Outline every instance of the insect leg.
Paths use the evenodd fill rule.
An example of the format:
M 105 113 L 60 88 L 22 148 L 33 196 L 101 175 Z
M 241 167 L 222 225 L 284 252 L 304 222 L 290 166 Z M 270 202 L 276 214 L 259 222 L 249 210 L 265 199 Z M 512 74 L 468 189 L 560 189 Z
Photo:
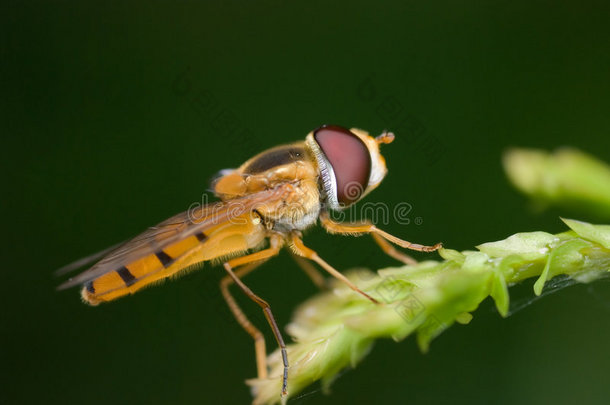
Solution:
M 233 271 L 234 267 L 265 259 L 275 255 L 279 252 L 279 246 L 274 246 L 274 241 L 272 238 L 272 247 L 259 252 L 230 260 L 224 263 L 224 267 L 228 274 L 246 295 L 261 307 L 266 318 L 273 332 L 281 352 L 284 366 L 282 385 L 282 397 L 287 396 L 288 361 L 286 347 L 282 335 L 273 315 L 269 304 L 250 290 L 237 276 Z
M 221 280 L 220 285 L 221 292 L 229 308 L 237 321 L 247 333 L 251 335 L 255 343 L 255 351 L 257 367 L 257 372 L 258 378 L 267 378 L 266 353 L 266 348 L 264 336 L 248 319 L 239 306 L 229 291 L 229 287 L 233 284 L 233 280 L 229 275 L 225 275 Z M 235 271 L 235 275 L 240 279 L 261 265 L 263 261 L 247 265 Z
M 310 262 L 306 260 L 301 256 L 291 251 L 291 256 L 295 261 L 301 268 L 309 277 L 312 281 L 319 289 L 324 290 L 328 288 L 326 280 L 314 266 Z
M 417 261 L 408 255 L 403 253 L 398 250 L 386 240 L 378 234 L 374 233 L 373 232 L 372 236 L 375 242 L 380 246 L 384 253 L 391 257 L 408 265 L 413 265 L 417 264 Z
M 326 271 L 336 278 L 347 284 L 351 289 L 359 293 L 374 303 L 379 303 L 378 301 L 361 290 L 345 276 L 318 256 L 316 252 L 305 246 L 297 234 L 292 233 L 292 241 L 293 247 L 296 253 L 319 264 Z
M 442 243 L 438 243 L 434 245 L 430 246 L 412 243 L 408 241 L 398 238 L 378 228 L 373 224 L 366 222 L 355 224 L 344 224 L 335 222 L 330 219 L 327 213 L 322 213 L 320 216 L 322 226 L 330 233 L 347 234 L 355 234 L 368 233 L 378 235 L 384 239 L 397 245 L 408 249 L 425 252 L 431 252 L 442 248 Z

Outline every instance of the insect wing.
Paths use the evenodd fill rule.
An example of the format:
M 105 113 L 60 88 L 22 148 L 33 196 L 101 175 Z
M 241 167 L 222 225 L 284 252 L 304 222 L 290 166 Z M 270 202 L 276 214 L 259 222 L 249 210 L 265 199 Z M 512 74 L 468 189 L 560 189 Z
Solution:
M 192 236 L 199 238 L 205 235 L 205 230 L 254 210 L 258 206 L 274 202 L 284 197 L 288 191 L 286 185 L 269 190 L 262 191 L 245 197 L 225 202 L 212 203 L 191 211 L 180 213 L 153 227 L 112 251 L 92 267 L 84 272 L 66 281 L 57 288 L 61 290 L 89 282 L 107 273 L 120 269 L 129 264 L 150 255 L 156 254 L 165 248 Z M 82 259 L 64 268 L 74 269 L 74 265 L 85 260 Z
M 72 272 L 86 265 L 94 262 L 102 258 L 118 248 L 126 242 L 122 242 L 112 246 L 101 251 L 82 258 L 77 260 L 62 267 L 58 269 L 54 272 L 54 276 L 58 277 Z

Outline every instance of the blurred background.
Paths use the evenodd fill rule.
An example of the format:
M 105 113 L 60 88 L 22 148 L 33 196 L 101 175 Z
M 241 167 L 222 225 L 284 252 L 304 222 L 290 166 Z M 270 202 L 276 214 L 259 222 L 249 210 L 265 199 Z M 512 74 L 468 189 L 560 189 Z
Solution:
M 521 231 L 564 231 L 559 215 L 606 223 L 585 213 L 550 209 L 541 212 L 510 186 L 501 167 L 501 154 L 510 145 L 551 149 L 569 144 L 610 162 L 610 96 L 609 8 L 602 2 L 505 1 L 483 2 L 378 2 L 372 9 L 368 2 L 188 2 L 64 2 L 3 2 L 1 13 L 1 118 L 2 209 L 4 226 L 1 336 L 2 404 L 65 403 L 144 403 L 148 404 L 249 403 L 251 396 L 243 381 L 256 376 L 253 343 L 232 318 L 217 288 L 223 268 L 208 266 L 177 280 L 94 309 L 81 303 L 77 289 L 57 293 L 53 269 L 128 238 L 203 199 L 213 174 L 271 146 L 302 139 L 309 131 L 325 123 L 359 127 L 377 134 L 386 128 L 396 132 L 396 142 L 383 148 L 390 171 L 385 181 L 366 201 L 410 204 L 409 224 L 388 223 L 384 228 L 395 235 L 426 244 L 442 241 L 449 248 L 465 249 Z M 293 403 L 440 403 L 468 404 L 605 403 L 610 395 L 608 372 L 610 320 L 610 283 L 602 281 L 591 285 L 576 285 L 539 300 L 504 320 L 486 300 L 469 326 L 455 325 L 433 342 L 430 353 L 420 354 L 412 337 L 402 342 L 381 341 L 359 367 L 341 374 L 328 397 L 315 384 Z M 285 252 L 245 280 L 250 287 L 270 302 L 280 325 L 286 325 L 295 306 L 317 291 Z M 307 243 L 340 270 L 360 266 L 379 268 L 395 264 L 367 238 L 344 238 L 313 229 L 306 236 Z M 267 332 L 260 309 L 237 294 L 247 313 Z M 532 297 L 532 282 L 511 289 L 514 300 Z

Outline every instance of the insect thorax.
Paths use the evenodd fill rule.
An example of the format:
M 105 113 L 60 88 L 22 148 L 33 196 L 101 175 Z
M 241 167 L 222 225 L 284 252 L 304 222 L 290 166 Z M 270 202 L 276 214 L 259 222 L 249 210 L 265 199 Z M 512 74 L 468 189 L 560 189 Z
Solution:
M 217 195 L 224 200 L 231 200 L 237 198 L 247 198 L 259 192 L 291 184 L 290 192 L 281 200 L 270 201 L 256 207 L 256 211 L 261 215 L 270 229 L 281 232 L 288 232 L 292 230 L 302 230 L 316 222 L 320 209 L 320 194 L 316 161 L 303 141 L 270 149 L 255 156 L 233 171 L 224 171 L 223 175 L 214 182 L 213 187 Z

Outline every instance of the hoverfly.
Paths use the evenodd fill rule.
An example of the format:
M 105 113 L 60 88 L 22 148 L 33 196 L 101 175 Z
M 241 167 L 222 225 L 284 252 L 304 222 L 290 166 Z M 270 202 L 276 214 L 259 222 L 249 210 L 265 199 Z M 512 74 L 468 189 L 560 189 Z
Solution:
M 370 234 L 385 253 L 398 260 L 411 264 L 414 260 L 394 248 L 392 244 L 418 251 L 429 252 L 439 249 L 442 245 L 425 246 L 400 239 L 385 232 L 369 222 L 353 223 L 337 223 L 329 217 L 329 210 L 339 210 L 356 202 L 379 185 L 387 173 L 385 161 L 379 150 L 379 145 L 393 142 L 394 135 L 387 131 L 374 138 L 363 130 L 327 125 L 310 132 L 303 141 L 272 148 L 255 156 L 236 169 L 223 170 L 212 183 L 212 191 L 221 200 L 177 215 L 147 230 L 130 241 L 64 267 L 57 272 L 62 274 L 97 260 L 91 268 L 61 284 L 59 290 L 82 284 L 81 294 L 83 301 L 93 306 L 131 294 L 152 283 L 180 273 L 196 264 L 222 260 L 227 275 L 220 282 L 221 291 L 236 320 L 254 338 L 258 378 L 267 378 L 265 339 L 261 332 L 248 320 L 230 293 L 229 286 L 234 283 L 251 299 L 261 307 L 280 348 L 284 366 L 281 397 L 287 395 L 288 360 L 284 342 L 268 303 L 253 292 L 240 279 L 265 261 L 278 254 L 280 248 L 287 245 L 298 263 L 318 286 L 324 286 L 324 280 L 307 258 L 372 302 L 379 303 L 360 289 L 303 243 L 301 232 L 319 221 L 329 233 L 346 234 Z

